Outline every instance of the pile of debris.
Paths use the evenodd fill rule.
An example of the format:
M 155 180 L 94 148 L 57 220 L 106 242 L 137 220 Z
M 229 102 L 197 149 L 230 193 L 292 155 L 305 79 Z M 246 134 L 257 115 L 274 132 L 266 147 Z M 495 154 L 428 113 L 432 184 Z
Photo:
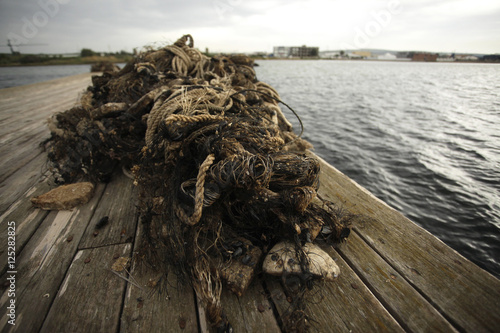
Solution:
M 140 187 L 139 203 L 141 220 L 145 231 L 141 255 L 155 268 L 165 273 L 172 270 L 190 282 L 204 304 L 210 321 L 223 332 L 231 330 L 219 301 L 223 285 L 239 295 L 244 292 L 264 260 L 264 272 L 282 276 L 285 287 L 293 285 L 286 280 L 293 276 L 295 292 L 308 290 L 315 279 L 333 279 L 339 271 L 332 259 L 312 242 L 320 238 L 331 243 L 338 243 L 348 236 L 350 216 L 317 195 L 319 184 L 319 162 L 305 153 L 311 145 L 295 134 L 290 123 L 281 112 L 279 94 L 269 85 L 257 80 L 252 59 L 245 56 L 218 56 L 210 58 L 195 50 L 191 35 L 185 35 L 172 45 L 142 52 L 120 71 L 96 76 L 78 105 L 65 112 L 54 115 L 48 122 L 52 135 L 46 144 L 56 179 L 61 183 L 68 183 L 83 179 L 91 182 L 108 181 L 118 166 L 132 171 L 135 184 Z M 300 301 L 288 317 L 293 328 L 305 328 L 307 321 Z
M 109 61 L 102 61 L 92 64 L 91 68 L 91 72 L 116 72 L 120 71 L 120 68 L 115 64 Z

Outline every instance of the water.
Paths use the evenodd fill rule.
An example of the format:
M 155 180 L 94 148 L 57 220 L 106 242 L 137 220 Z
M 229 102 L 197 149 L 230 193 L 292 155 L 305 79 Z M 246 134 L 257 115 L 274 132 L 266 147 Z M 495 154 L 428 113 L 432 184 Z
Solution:
M 91 65 L 86 64 L 82 65 L 69 65 L 37 66 L 27 66 L 5 67 L 0 67 L 0 89 L 3 88 L 35 83 L 83 73 L 89 73 Z
M 500 66 L 492 64 L 447 64 L 437 63 L 338 61 L 277 61 L 260 61 L 256 69 L 259 80 L 269 83 L 277 89 L 283 100 L 299 113 L 305 125 L 304 137 L 314 144 L 316 153 L 384 201 L 480 266 L 500 278 Z M 69 65 L 65 66 L 0 67 L 0 87 L 22 85 L 90 71 L 90 65 Z M 297 129 L 299 124 L 284 107 L 284 112 Z
M 397 62 L 339 61 L 279 61 L 260 61 L 256 69 L 259 80 L 267 82 L 277 89 L 284 101 L 300 114 L 305 127 L 304 138 L 313 143 L 317 154 L 387 203 L 483 268 L 500 278 L 500 66 L 492 64 L 457 64 Z M 293 122 L 293 116 L 283 108 L 286 115 Z M 298 129 L 296 120 L 293 125 Z

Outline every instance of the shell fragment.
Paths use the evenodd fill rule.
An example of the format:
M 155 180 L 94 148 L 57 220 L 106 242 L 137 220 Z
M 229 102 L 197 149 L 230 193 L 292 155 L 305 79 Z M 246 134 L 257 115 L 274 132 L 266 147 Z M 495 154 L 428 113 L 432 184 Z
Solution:
M 276 244 L 267 255 L 263 263 L 263 268 L 264 272 L 273 275 L 280 276 L 285 273 L 290 274 L 299 274 L 303 273 L 297 254 L 295 245 L 290 242 L 281 242 Z M 338 266 L 328 253 L 324 251 L 316 245 L 312 243 L 306 243 L 302 248 L 302 250 L 306 255 L 308 263 L 308 269 L 314 276 L 328 281 L 332 281 L 339 275 L 340 271 Z

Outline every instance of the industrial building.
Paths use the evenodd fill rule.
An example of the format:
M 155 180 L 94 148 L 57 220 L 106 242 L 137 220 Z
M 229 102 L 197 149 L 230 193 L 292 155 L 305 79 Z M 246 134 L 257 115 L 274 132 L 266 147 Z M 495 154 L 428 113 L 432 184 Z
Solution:
M 308 47 L 304 45 L 302 46 L 275 46 L 273 51 L 274 57 L 279 58 L 298 58 L 315 57 L 319 57 L 319 47 Z

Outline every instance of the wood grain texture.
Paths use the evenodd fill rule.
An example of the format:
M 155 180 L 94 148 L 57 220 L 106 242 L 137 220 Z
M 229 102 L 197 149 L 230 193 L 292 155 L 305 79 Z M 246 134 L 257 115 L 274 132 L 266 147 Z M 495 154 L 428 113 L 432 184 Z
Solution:
M 168 274 L 166 282 L 163 273 L 154 270 L 144 263 L 134 260 L 131 270 L 132 281 L 138 285 L 128 283 L 124 304 L 123 314 L 121 318 L 121 332 L 198 332 L 198 320 L 194 292 L 192 288 L 181 283 L 174 274 Z M 141 245 L 143 228 L 140 222 L 137 229 L 136 240 L 134 244 L 134 253 L 137 253 Z M 166 286 L 166 290 L 160 287 Z M 153 287 L 156 283 L 157 288 Z
M 11 221 L 15 222 L 16 230 L 16 253 L 19 254 L 30 238 L 38 228 L 42 221 L 48 214 L 48 212 L 33 207 L 30 198 L 47 192 L 50 188 L 47 177 L 44 180 L 36 184 L 22 195 L 17 201 L 12 204 L 6 212 L 0 216 L 0 221 L 4 222 L 0 224 L 0 274 L 4 274 L 7 269 L 7 222 Z
M 0 175 L 0 184 L 19 169 L 27 164 L 39 155 L 42 151 L 39 145 L 45 139 L 49 137 L 48 130 L 43 126 L 39 126 L 30 132 L 30 133 L 15 139 L 7 143 L 0 143 L 0 156 L 7 156 L 10 158 L 2 159 L 0 161 L 0 169 L 2 172 Z
M 55 296 L 76 253 L 78 244 L 98 202 L 104 189 L 102 185 L 96 188 L 94 196 L 89 203 L 72 211 L 51 211 L 40 225 L 16 260 L 16 292 L 17 320 L 15 326 L 7 325 L 5 312 L 6 304 L 9 300 L 6 287 L 2 285 L 0 303 L 0 330 L 12 332 L 34 332 L 39 330 Z M 4 275 L 1 281 L 5 281 Z
M 50 333 L 55 332 L 114 332 L 118 331 L 121 311 L 126 281 L 113 274 L 110 269 L 118 257 L 130 257 L 132 245 L 128 243 L 78 251 L 69 269 L 40 332 Z
M 42 176 L 46 173 L 46 156 L 40 153 L 35 156 L 35 158 L 25 165 L 16 170 L 12 175 L 2 182 L 0 184 L 0 214 L 2 214 L 15 202 L 21 199 L 22 194 L 42 180 Z
M 245 294 L 239 297 L 227 289 L 224 290 L 221 298 L 221 302 L 225 312 L 235 332 L 281 332 L 278 323 L 273 313 L 272 307 L 262 286 L 262 282 L 258 277 L 251 284 Z
M 318 282 L 306 295 L 308 303 L 306 312 L 310 318 L 309 322 L 312 327 L 313 331 L 326 332 L 403 332 L 403 329 L 372 293 L 369 289 L 340 256 L 333 250 L 325 248 L 336 261 L 340 269 L 340 276 L 334 282 Z M 268 282 L 269 292 L 281 316 L 285 317 L 292 309 L 291 304 L 294 300 L 295 295 L 288 295 L 280 290 L 281 286 L 275 279 Z
M 113 176 L 112 181 L 106 185 L 106 188 L 100 201 L 80 243 L 79 249 L 88 248 L 130 242 L 135 237 L 137 220 L 137 212 L 136 208 L 137 204 L 137 188 L 133 185 L 133 181 L 125 176 L 119 169 Z M 108 222 L 102 228 L 95 228 L 100 220 L 106 217 L 108 218 Z
M 452 332 L 456 331 L 450 323 L 421 295 L 398 273 L 386 262 L 355 233 L 351 233 L 350 237 L 346 243 L 339 247 L 338 251 L 360 277 L 365 285 L 367 285 L 405 330 L 413 332 Z

